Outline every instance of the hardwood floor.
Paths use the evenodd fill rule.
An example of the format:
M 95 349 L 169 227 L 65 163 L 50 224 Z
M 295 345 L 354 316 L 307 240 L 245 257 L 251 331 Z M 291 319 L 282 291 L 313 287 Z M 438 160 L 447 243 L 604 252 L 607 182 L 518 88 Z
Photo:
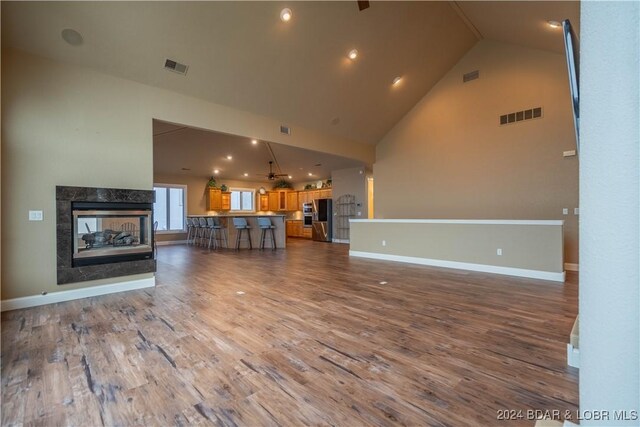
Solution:
M 384 426 L 401 425 L 457 426 L 534 425 L 534 420 L 497 421 L 497 410 L 577 410 L 577 370 L 566 365 L 566 345 L 577 310 L 577 275 L 571 272 L 565 284 L 347 257 L 348 246 L 292 239 L 285 250 L 212 252 L 185 246 L 160 246 L 156 288 L 2 313 L 2 425 L 216 425 L 223 426 L 294 425 Z

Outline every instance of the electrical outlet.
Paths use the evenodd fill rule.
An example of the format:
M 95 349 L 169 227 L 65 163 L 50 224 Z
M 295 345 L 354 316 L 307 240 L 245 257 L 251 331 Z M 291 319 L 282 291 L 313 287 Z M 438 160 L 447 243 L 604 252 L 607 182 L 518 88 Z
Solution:
M 502 249 L 500 248 L 497 249 L 497 254 L 498 256 L 502 256 L 503 252 L 502 254 Z
M 569 151 L 564 151 L 563 153 L 563 157 L 569 157 L 577 155 L 575 150 L 571 150 Z
M 386 246 L 386 240 L 382 240 L 382 246 Z
M 30 210 L 29 213 L 29 221 L 43 221 L 43 211 L 39 210 Z
M 563 215 L 568 215 L 568 208 L 563 208 L 562 211 Z

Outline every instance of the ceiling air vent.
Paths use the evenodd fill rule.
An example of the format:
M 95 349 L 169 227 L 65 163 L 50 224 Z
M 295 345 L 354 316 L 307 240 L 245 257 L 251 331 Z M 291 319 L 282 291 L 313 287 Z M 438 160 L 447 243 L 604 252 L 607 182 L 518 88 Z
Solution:
M 500 125 L 504 125 L 511 124 L 517 122 L 540 118 L 542 117 L 542 107 L 536 107 L 531 109 L 505 114 L 499 117 L 499 121 Z
M 282 134 L 289 135 L 291 134 L 291 130 L 288 126 L 282 125 L 280 127 L 280 131 Z
M 183 75 L 187 73 L 188 67 L 187 65 L 179 63 L 176 61 L 170 59 L 166 59 L 165 62 L 164 67 L 165 69 Z
M 479 70 L 475 70 L 475 71 L 470 72 L 463 75 L 463 83 L 465 83 L 479 78 Z

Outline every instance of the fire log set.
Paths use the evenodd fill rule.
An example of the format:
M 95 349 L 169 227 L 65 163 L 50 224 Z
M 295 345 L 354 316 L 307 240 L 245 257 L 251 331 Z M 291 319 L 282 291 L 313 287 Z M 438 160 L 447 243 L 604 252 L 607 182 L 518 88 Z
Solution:
M 128 231 L 115 231 L 108 229 L 102 231 L 90 232 L 82 236 L 82 239 L 85 243 L 86 249 L 99 248 L 110 245 L 115 246 L 133 246 L 139 244 L 139 239 L 130 232 Z

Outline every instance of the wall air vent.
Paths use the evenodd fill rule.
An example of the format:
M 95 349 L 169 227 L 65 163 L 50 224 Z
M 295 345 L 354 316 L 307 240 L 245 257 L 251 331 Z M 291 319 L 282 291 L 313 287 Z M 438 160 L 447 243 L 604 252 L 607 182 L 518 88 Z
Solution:
M 280 127 L 280 131 L 282 134 L 289 135 L 291 134 L 291 130 L 288 126 L 282 125 Z
M 537 107 L 530 109 L 506 114 L 499 116 L 499 125 L 506 125 L 518 122 L 534 119 L 542 118 L 543 114 L 542 107 Z
M 470 72 L 463 75 L 463 83 L 465 83 L 479 78 L 479 70 L 475 70 L 475 71 Z
M 180 74 L 185 75 L 188 69 L 188 66 L 184 64 L 179 63 L 176 61 L 170 59 L 166 59 L 165 61 L 164 68 L 167 70 Z

